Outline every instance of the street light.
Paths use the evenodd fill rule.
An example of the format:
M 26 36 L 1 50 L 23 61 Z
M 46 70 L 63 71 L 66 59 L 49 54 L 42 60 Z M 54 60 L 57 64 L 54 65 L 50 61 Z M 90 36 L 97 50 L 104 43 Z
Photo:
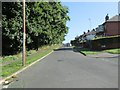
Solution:
M 22 60 L 22 65 L 25 66 L 26 60 L 26 43 L 25 45 L 26 41 L 26 34 L 25 21 L 25 0 L 23 0 L 23 47 Z

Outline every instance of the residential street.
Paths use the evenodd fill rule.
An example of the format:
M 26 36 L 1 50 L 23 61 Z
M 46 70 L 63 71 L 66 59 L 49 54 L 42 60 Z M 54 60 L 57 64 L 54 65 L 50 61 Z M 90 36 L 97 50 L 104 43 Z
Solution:
M 8 88 L 118 88 L 118 62 L 117 58 L 97 58 L 87 57 L 77 52 L 75 52 L 71 49 L 73 48 L 66 47 L 54 51 L 54 52 L 39 62 L 35 64 L 29 68 L 25 70 L 18 75 L 19 76 L 18 80 L 10 84 Z

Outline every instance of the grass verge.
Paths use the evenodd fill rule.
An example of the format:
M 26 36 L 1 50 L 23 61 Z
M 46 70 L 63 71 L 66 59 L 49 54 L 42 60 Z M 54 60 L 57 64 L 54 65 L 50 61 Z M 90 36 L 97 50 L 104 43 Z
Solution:
M 104 50 L 104 52 L 107 52 L 113 54 L 120 54 L 120 48 L 116 49 L 114 49 Z
M 74 49 L 78 52 L 83 53 L 81 54 L 88 55 L 95 54 L 107 52 L 107 53 L 116 54 L 120 54 L 120 48 L 116 49 L 111 49 L 99 51 L 93 51 L 87 48 L 80 48 L 74 47 Z
M 87 55 L 88 54 L 97 54 L 99 52 L 93 51 L 80 51 L 83 53 Z
M 100 52 L 98 51 L 91 51 L 90 49 L 86 48 L 84 48 L 74 47 L 74 51 L 80 52 L 82 54 L 86 56 L 86 55 L 91 54 L 96 54 Z
M 4 77 L 3 78 L 8 76 L 12 74 L 25 67 L 25 66 L 22 66 L 21 61 L 22 61 L 21 57 L 19 57 L 21 55 L 15 55 L 12 57 L 13 56 L 8 57 L 4 57 L 2 61 L 4 61 L 1 63 L 6 63 L 6 62 L 8 63 L 2 66 L 1 65 L 0 67 L 2 67 L 2 74 L 1 72 L 0 76 Z M 51 46 L 45 46 L 40 49 L 37 51 L 35 52 L 34 50 L 34 53 L 31 53 L 31 51 L 29 52 L 26 58 L 26 66 L 37 60 L 41 58 L 51 52 L 52 50 L 60 47 L 60 45 L 55 45 Z M 13 57 L 17 57 L 16 59 L 14 58 L 13 60 Z M 6 58 L 8 59 L 5 59 Z
M 81 48 L 80 53 L 84 53 L 85 55 L 98 54 L 100 52 L 98 51 L 93 51 L 89 49 L 82 49 Z

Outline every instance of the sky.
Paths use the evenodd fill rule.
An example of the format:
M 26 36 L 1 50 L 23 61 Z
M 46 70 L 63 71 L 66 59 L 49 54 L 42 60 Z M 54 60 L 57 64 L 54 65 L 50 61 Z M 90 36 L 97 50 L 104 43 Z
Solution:
M 105 19 L 105 17 L 108 13 L 109 17 L 110 18 L 111 18 L 116 15 L 118 14 L 118 2 L 62 2 L 63 5 L 68 7 L 69 8 L 69 12 L 68 14 L 71 20 L 67 22 L 67 27 L 68 25 L 69 29 L 67 36 L 65 37 L 65 41 L 62 43 L 67 43 L 71 41 L 72 39 L 73 41 L 75 37 L 80 35 L 83 34 L 84 30 L 86 33 L 88 30 L 92 30 L 92 29 L 97 27 L 99 25 L 103 23 L 104 23 Z

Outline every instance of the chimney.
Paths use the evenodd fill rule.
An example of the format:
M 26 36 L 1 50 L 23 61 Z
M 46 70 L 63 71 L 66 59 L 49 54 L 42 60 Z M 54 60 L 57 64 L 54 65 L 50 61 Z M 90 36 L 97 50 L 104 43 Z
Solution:
M 87 31 L 90 32 L 90 30 Z
M 94 31 L 95 31 L 95 29 L 91 30 Z
M 84 34 L 86 34 L 85 31 Z
M 105 18 L 105 23 L 108 19 L 109 21 L 109 18 L 108 13 Z

